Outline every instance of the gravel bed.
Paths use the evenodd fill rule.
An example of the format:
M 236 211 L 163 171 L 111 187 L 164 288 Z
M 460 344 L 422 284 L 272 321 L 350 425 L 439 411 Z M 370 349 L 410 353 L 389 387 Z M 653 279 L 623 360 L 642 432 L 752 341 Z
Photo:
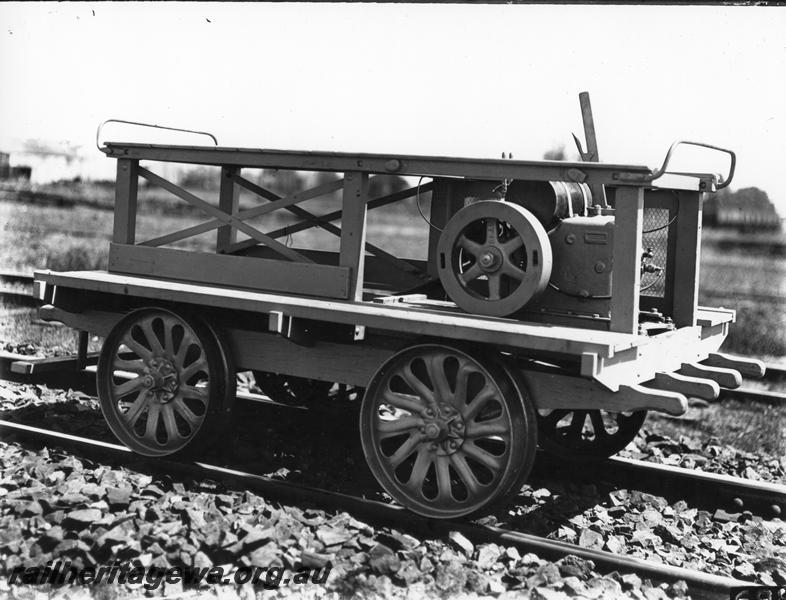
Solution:
M 786 482 L 786 456 L 776 457 L 762 452 L 756 453 L 746 452 L 727 445 L 722 445 L 717 438 L 711 437 L 705 440 L 693 439 L 684 435 L 678 440 L 656 433 L 646 426 L 639 433 L 636 438 L 619 456 L 680 467 L 745 478 L 757 481 Z
M 451 595 L 457 593 L 500 595 L 506 590 L 531 590 L 533 598 L 608 597 L 658 598 L 682 596 L 684 587 L 655 588 L 631 575 L 599 576 L 588 563 L 570 560 L 553 563 L 495 545 L 473 546 L 456 534 L 448 540 L 417 539 L 405 533 L 360 522 L 345 514 L 327 513 L 316 508 L 274 504 L 243 490 L 228 490 L 210 482 L 178 481 L 92 462 L 54 450 L 39 450 L 10 443 L 0 445 L 0 532 L 0 563 L 7 569 L 56 556 L 105 563 L 120 557 L 158 565 L 240 565 L 276 561 L 289 568 L 301 564 L 332 564 L 331 583 L 320 588 L 338 596 L 365 591 L 373 595 Z M 671 506 L 664 498 L 606 485 L 538 480 L 525 487 L 511 505 L 480 520 L 573 543 L 771 585 L 786 585 L 786 525 L 780 520 L 769 521 L 750 515 L 700 511 L 681 501 Z M 279 478 L 377 499 L 386 499 L 364 465 L 352 418 L 311 418 L 302 412 L 240 403 L 235 426 L 206 460 Z M 0 382 L 0 417 L 114 442 L 101 417 L 96 399 L 79 392 Z M 679 455 L 683 467 L 685 455 L 706 456 L 712 449 L 687 447 L 682 443 L 644 432 L 629 453 L 637 458 Z M 107 543 L 109 531 L 126 542 Z M 718 463 L 718 469 L 734 463 L 732 458 Z M 266 532 L 258 543 L 248 535 Z M 760 468 L 753 458 L 747 468 Z

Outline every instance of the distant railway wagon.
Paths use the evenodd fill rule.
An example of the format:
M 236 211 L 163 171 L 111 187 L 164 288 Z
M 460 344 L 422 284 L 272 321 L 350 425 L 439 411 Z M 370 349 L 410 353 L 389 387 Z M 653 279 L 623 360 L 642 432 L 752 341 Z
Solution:
M 697 306 L 702 196 L 728 185 L 734 172 L 734 153 L 713 147 L 730 155 L 729 174 L 683 173 L 679 184 L 660 188 L 676 143 L 660 168 L 598 162 L 588 97 L 581 96 L 588 146 L 583 162 L 539 161 L 248 149 L 215 145 L 193 146 L 99 141 L 100 150 L 117 161 L 114 227 L 107 271 L 35 272 L 42 317 L 106 337 L 96 369 L 101 410 L 115 435 L 132 450 L 151 457 L 197 451 L 230 421 L 237 370 L 253 370 L 266 393 L 319 402 L 336 382 L 358 392 L 360 439 L 370 470 L 389 494 L 412 512 L 447 519 L 482 511 L 524 485 L 538 447 L 578 461 L 614 455 L 634 438 L 649 409 L 678 416 L 687 409 L 686 397 L 716 398 L 720 387 L 738 387 L 742 374 L 763 376 L 762 363 L 727 357 L 717 352 L 736 316 L 733 310 Z M 429 239 L 422 258 L 401 257 L 366 240 L 368 211 L 428 193 L 431 198 L 429 214 L 411 219 Z M 136 233 L 138 180 L 156 184 L 205 213 L 205 221 L 148 240 Z M 156 163 L 220 166 L 220 187 L 213 203 L 156 174 Z M 282 196 L 253 182 L 248 174 L 260 169 L 338 173 L 342 178 Z M 369 180 L 378 174 L 420 178 L 419 185 L 381 197 L 369 198 Z M 335 235 L 337 251 L 287 245 L 286 236 L 312 228 Z M 172 248 L 175 243 L 215 230 L 214 252 Z M 302 208 L 305 201 L 341 194 L 341 209 L 319 212 Z M 271 230 L 260 225 L 278 210 L 294 214 L 300 222 Z M 251 208 L 238 205 L 240 188 L 261 199 Z

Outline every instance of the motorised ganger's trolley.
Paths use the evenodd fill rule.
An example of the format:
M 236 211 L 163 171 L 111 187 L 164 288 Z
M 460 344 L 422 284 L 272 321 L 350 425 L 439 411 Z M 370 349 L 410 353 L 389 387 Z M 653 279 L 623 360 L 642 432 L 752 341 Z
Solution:
M 727 177 L 692 172 L 667 189 L 654 184 L 666 171 L 670 153 L 661 169 L 616 164 L 290 151 L 109 142 L 99 148 L 117 163 L 115 215 L 108 271 L 36 272 L 42 317 L 106 337 L 97 370 L 100 404 L 113 433 L 134 451 L 151 457 L 187 452 L 202 445 L 233 409 L 236 370 L 254 370 L 263 390 L 299 399 L 326 394 L 334 382 L 363 391 L 359 430 L 368 465 L 380 483 L 401 505 L 431 517 L 455 517 L 480 511 L 523 485 L 538 447 L 577 460 L 610 456 L 632 440 L 649 409 L 679 416 L 687 407 L 686 396 L 717 398 L 720 387 L 739 387 L 741 375 L 763 376 L 762 364 L 717 354 L 735 311 L 697 306 L 702 195 L 728 185 L 733 174 L 734 156 Z M 412 218 L 429 231 L 425 260 L 404 259 L 366 241 L 367 211 L 431 193 L 429 221 Z M 205 212 L 207 221 L 154 239 L 139 240 L 135 229 L 139 177 Z M 214 204 L 168 181 L 147 164 L 162 162 L 220 166 L 220 188 Z M 262 169 L 334 172 L 344 177 L 282 197 L 250 180 L 247 173 Z M 291 247 L 280 240 L 311 227 L 337 235 L 341 245 L 336 252 Z M 428 178 L 409 189 L 370 199 L 369 179 L 379 173 Z M 275 211 L 290 211 L 302 220 L 297 224 L 266 232 L 249 222 Z M 316 215 L 298 205 L 334 191 L 342 193 L 341 210 Z M 215 253 L 169 248 L 175 242 L 216 230 Z M 251 208 L 239 208 L 237 191 L 242 188 L 263 199 Z

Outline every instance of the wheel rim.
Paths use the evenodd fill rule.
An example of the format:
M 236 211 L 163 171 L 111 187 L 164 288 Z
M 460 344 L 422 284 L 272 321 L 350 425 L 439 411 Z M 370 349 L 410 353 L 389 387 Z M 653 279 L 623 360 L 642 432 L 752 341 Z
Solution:
M 181 451 L 207 429 L 207 422 L 217 409 L 225 387 L 225 375 L 220 367 L 224 361 L 217 343 L 208 330 L 188 322 L 176 314 L 161 310 L 151 310 L 131 314 L 118 324 L 104 343 L 98 370 L 101 407 L 109 426 L 119 439 L 136 452 L 150 456 L 163 456 Z
M 463 352 L 443 346 L 420 346 L 396 355 L 382 367 L 367 390 L 361 410 L 361 440 L 370 468 L 387 492 L 401 504 L 424 516 L 444 518 L 462 516 L 476 511 L 493 501 L 509 486 L 509 481 L 519 475 L 522 458 L 514 432 L 519 432 L 519 414 L 511 414 L 510 391 L 500 386 L 498 377 L 476 359 Z
M 498 316 L 505 316 L 520 310 L 547 285 L 551 270 L 551 247 L 545 229 L 530 212 L 519 206 L 503 202 L 485 201 L 465 207 L 453 217 L 440 238 L 438 264 L 439 275 L 445 289 L 456 304 L 468 312 Z
M 646 411 L 614 412 L 597 409 L 555 409 L 538 411 L 539 439 L 544 449 L 553 454 L 573 460 L 601 459 L 606 458 L 620 451 L 634 439 L 646 417 Z

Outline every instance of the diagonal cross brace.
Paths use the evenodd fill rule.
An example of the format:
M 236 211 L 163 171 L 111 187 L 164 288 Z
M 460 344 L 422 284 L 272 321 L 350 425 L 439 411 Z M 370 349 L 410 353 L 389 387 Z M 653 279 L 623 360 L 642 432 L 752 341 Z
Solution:
M 276 201 L 269 204 L 257 206 L 234 214 L 233 218 L 244 220 L 264 215 L 285 207 L 291 210 L 291 205 L 342 189 L 343 180 L 338 181 L 329 183 L 285 197 L 275 196 Z M 143 242 L 139 245 L 152 246 L 159 246 L 177 241 L 216 229 L 225 223 L 221 219 L 218 218 L 163 236 Z M 240 181 L 254 185 L 239 177 L 233 177 L 233 180 L 245 187 Z
M 278 206 L 284 208 L 309 223 L 339 237 L 341 236 L 341 228 L 333 224 L 329 220 L 314 214 L 300 207 L 294 206 Z M 366 241 L 365 247 L 366 251 L 379 258 L 393 264 L 401 269 L 414 274 L 422 274 L 421 270 L 415 266 Z M 281 197 L 276 194 L 257 185 L 236 174 L 231 177 L 240 186 L 266 199 L 273 201 L 269 206 L 280 203 Z M 343 178 L 340 182 L 343 186 Z
M 242 213 L 235 216 L 227 214 L 203 200 L 161 177 L 140 166 L 137 174 L 156 184 L 185 201 L 199 208 L 211 216 L 215 217 L 216 225 L 205 230 L 208 231 L 223 224 L 232 226 L 245 233 L 256 240 L 266 245 L 289 260 L 311 263 L 315 262 L 300 253 L 288 247 L 244 222 L 239 217 Z

